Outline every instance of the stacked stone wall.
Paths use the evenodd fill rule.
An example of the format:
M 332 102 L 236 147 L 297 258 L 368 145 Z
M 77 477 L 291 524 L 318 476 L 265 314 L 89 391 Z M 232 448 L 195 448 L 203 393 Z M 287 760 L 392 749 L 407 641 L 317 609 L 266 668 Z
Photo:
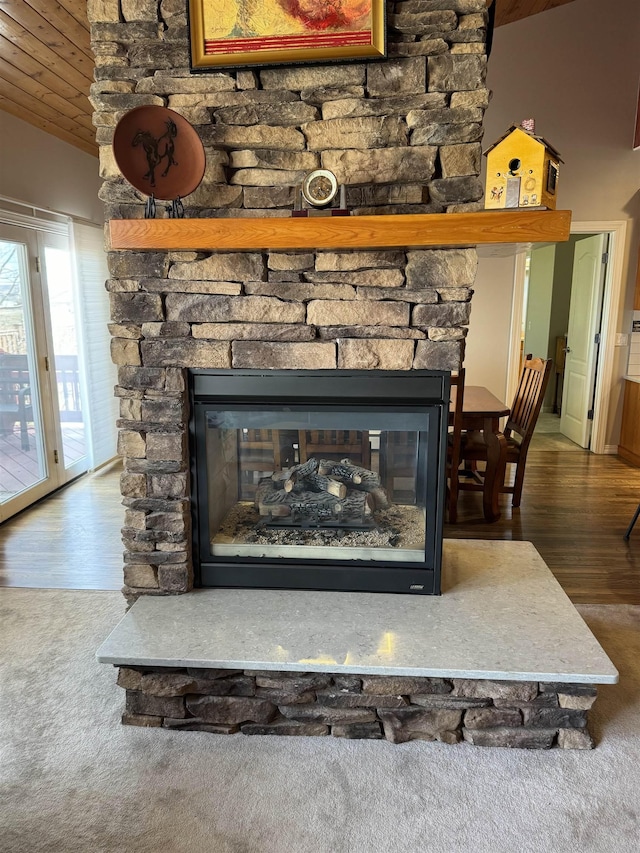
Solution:
M 485 40 L 487 18 L 485 0 L 404 0 L 387 3 L 388 58 L 378 61 L 221 70 L 205 74 L 191 74 L 185 0 L 89 0 L 88 9 L 97 68 L 91 94 L 100 153 L 101 193 L 108 218 L 141 218 L 145 198 L 126 182 L 115 163 L 111 146 L 116 123 L 130 108 L 151 104 L 170 107 L 192 123 L 205 146 L 207 166 L 202 184 L 183 201 L 189 217 L 290 217 L 297 185 L 309 170 L 321 166 L 333 170 L 345 188 L 351 215 L 476 211 L 483 191 L 479 179 L 483 112 L 487 105 Z M 109 252 L 112 356 L 119 368 L 120 448 L 126 466 L 121 485 L 125 503 L 125 591 L 131 595 L 183 592 L 192 587 L 185 381 L 185 368 L 457 369 L 462 360 L 477 261 L 474 247 L 430 250 L 218 253 L 214 252 Z
M 454 744 L 464 741 L 474 745 L 546 749 L 554 747 L 588 749 L 594 746 L 587 728 L 587 713 L 596 699 L 596 687 L 580 684 L 522 682 L 303 672 L 252 671 L 216 669 L 121 667 L 117 683 L 126 690 L 126 710 L 122 719 L 125 724 L 221 734 L 334 736 L 349 738 L 386 739 L 393 743 L 422 740 Z

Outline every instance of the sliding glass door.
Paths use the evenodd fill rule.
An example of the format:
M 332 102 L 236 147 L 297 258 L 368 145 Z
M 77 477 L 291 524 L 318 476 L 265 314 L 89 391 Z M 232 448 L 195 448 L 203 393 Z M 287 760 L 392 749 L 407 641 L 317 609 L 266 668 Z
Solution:
M 52 467 L 45 444 L 45 432 L 37 366 L 41 355 L 37 349 L 35 313 L 43 313 L 34 304 L 31 281 L 37 255 L 37 235 L 31 231 L 0 225 L 0 520 L 17 512 L 55 487 L 58 483 L 51 481 Z
M 87 469 L 87 457 L 78 363 L 78 326 L 68 237 L 61 234 L 42 232 L 10 225 L 0 225 L 0 522 L 11 516 Z

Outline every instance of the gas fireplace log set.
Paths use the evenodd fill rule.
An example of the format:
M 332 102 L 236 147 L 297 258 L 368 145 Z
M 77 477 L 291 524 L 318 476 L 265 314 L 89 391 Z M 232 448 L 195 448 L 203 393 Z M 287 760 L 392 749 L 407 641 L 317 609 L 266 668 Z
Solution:
M 267 519 L 286 519 L 290 523 L 364 527 L 373 525 L 372 516 L 375 508 L 387 508 L 389 503 L 378 473 L 353 465 L 347 457 L 338 463 L 327 460 L 317 460 L 313 457 L 306 462 L 283 471 L 275 472 L 272 476 L 261 480 L 256 491 L 255 505 L 261 515 Z

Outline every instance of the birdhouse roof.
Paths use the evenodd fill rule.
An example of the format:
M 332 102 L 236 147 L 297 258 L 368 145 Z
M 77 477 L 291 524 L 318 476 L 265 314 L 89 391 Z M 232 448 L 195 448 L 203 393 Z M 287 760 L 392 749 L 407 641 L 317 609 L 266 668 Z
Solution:
M 547 140 L 542 137 L 527 131 L 519 125 L 513 124 L 509 128 L 505 133 L 488 148 L 483 152 L 485 156 L 495 148 L 515 130 L 519 130 L 531 137 L 540 143 L 561 162 L 563 162 L 558 151 Z

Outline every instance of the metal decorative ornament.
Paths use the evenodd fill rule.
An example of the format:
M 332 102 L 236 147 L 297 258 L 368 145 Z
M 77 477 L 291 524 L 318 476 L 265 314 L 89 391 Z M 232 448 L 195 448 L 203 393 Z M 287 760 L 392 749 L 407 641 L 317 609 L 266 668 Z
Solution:
M 314 207 L 324 207 L 330 204 L 335 198 L 338 192 L 338 183 L 335 175 L 330 171 L 326 169 L 318 169 L 309 173 L 304 179 L 301 186 L 301 191 L 303 196 L 307 203 Z
M 114 132 L 113 149 L 116 162 L 126 180 L 136 189 L 149 197 L 144 211 L 147 218 L 155 217 L 156 199 L 172 201 L 167 208 L 167 212 L 171 218 L 181 217 L 185 214 L 181 199 L 193 192 L 201 182 L 205 172 L 206 158 L 202 143 L 196 131 L 184 117 L 166 107 L 147 105 L 130 110 L 119 121 Z

